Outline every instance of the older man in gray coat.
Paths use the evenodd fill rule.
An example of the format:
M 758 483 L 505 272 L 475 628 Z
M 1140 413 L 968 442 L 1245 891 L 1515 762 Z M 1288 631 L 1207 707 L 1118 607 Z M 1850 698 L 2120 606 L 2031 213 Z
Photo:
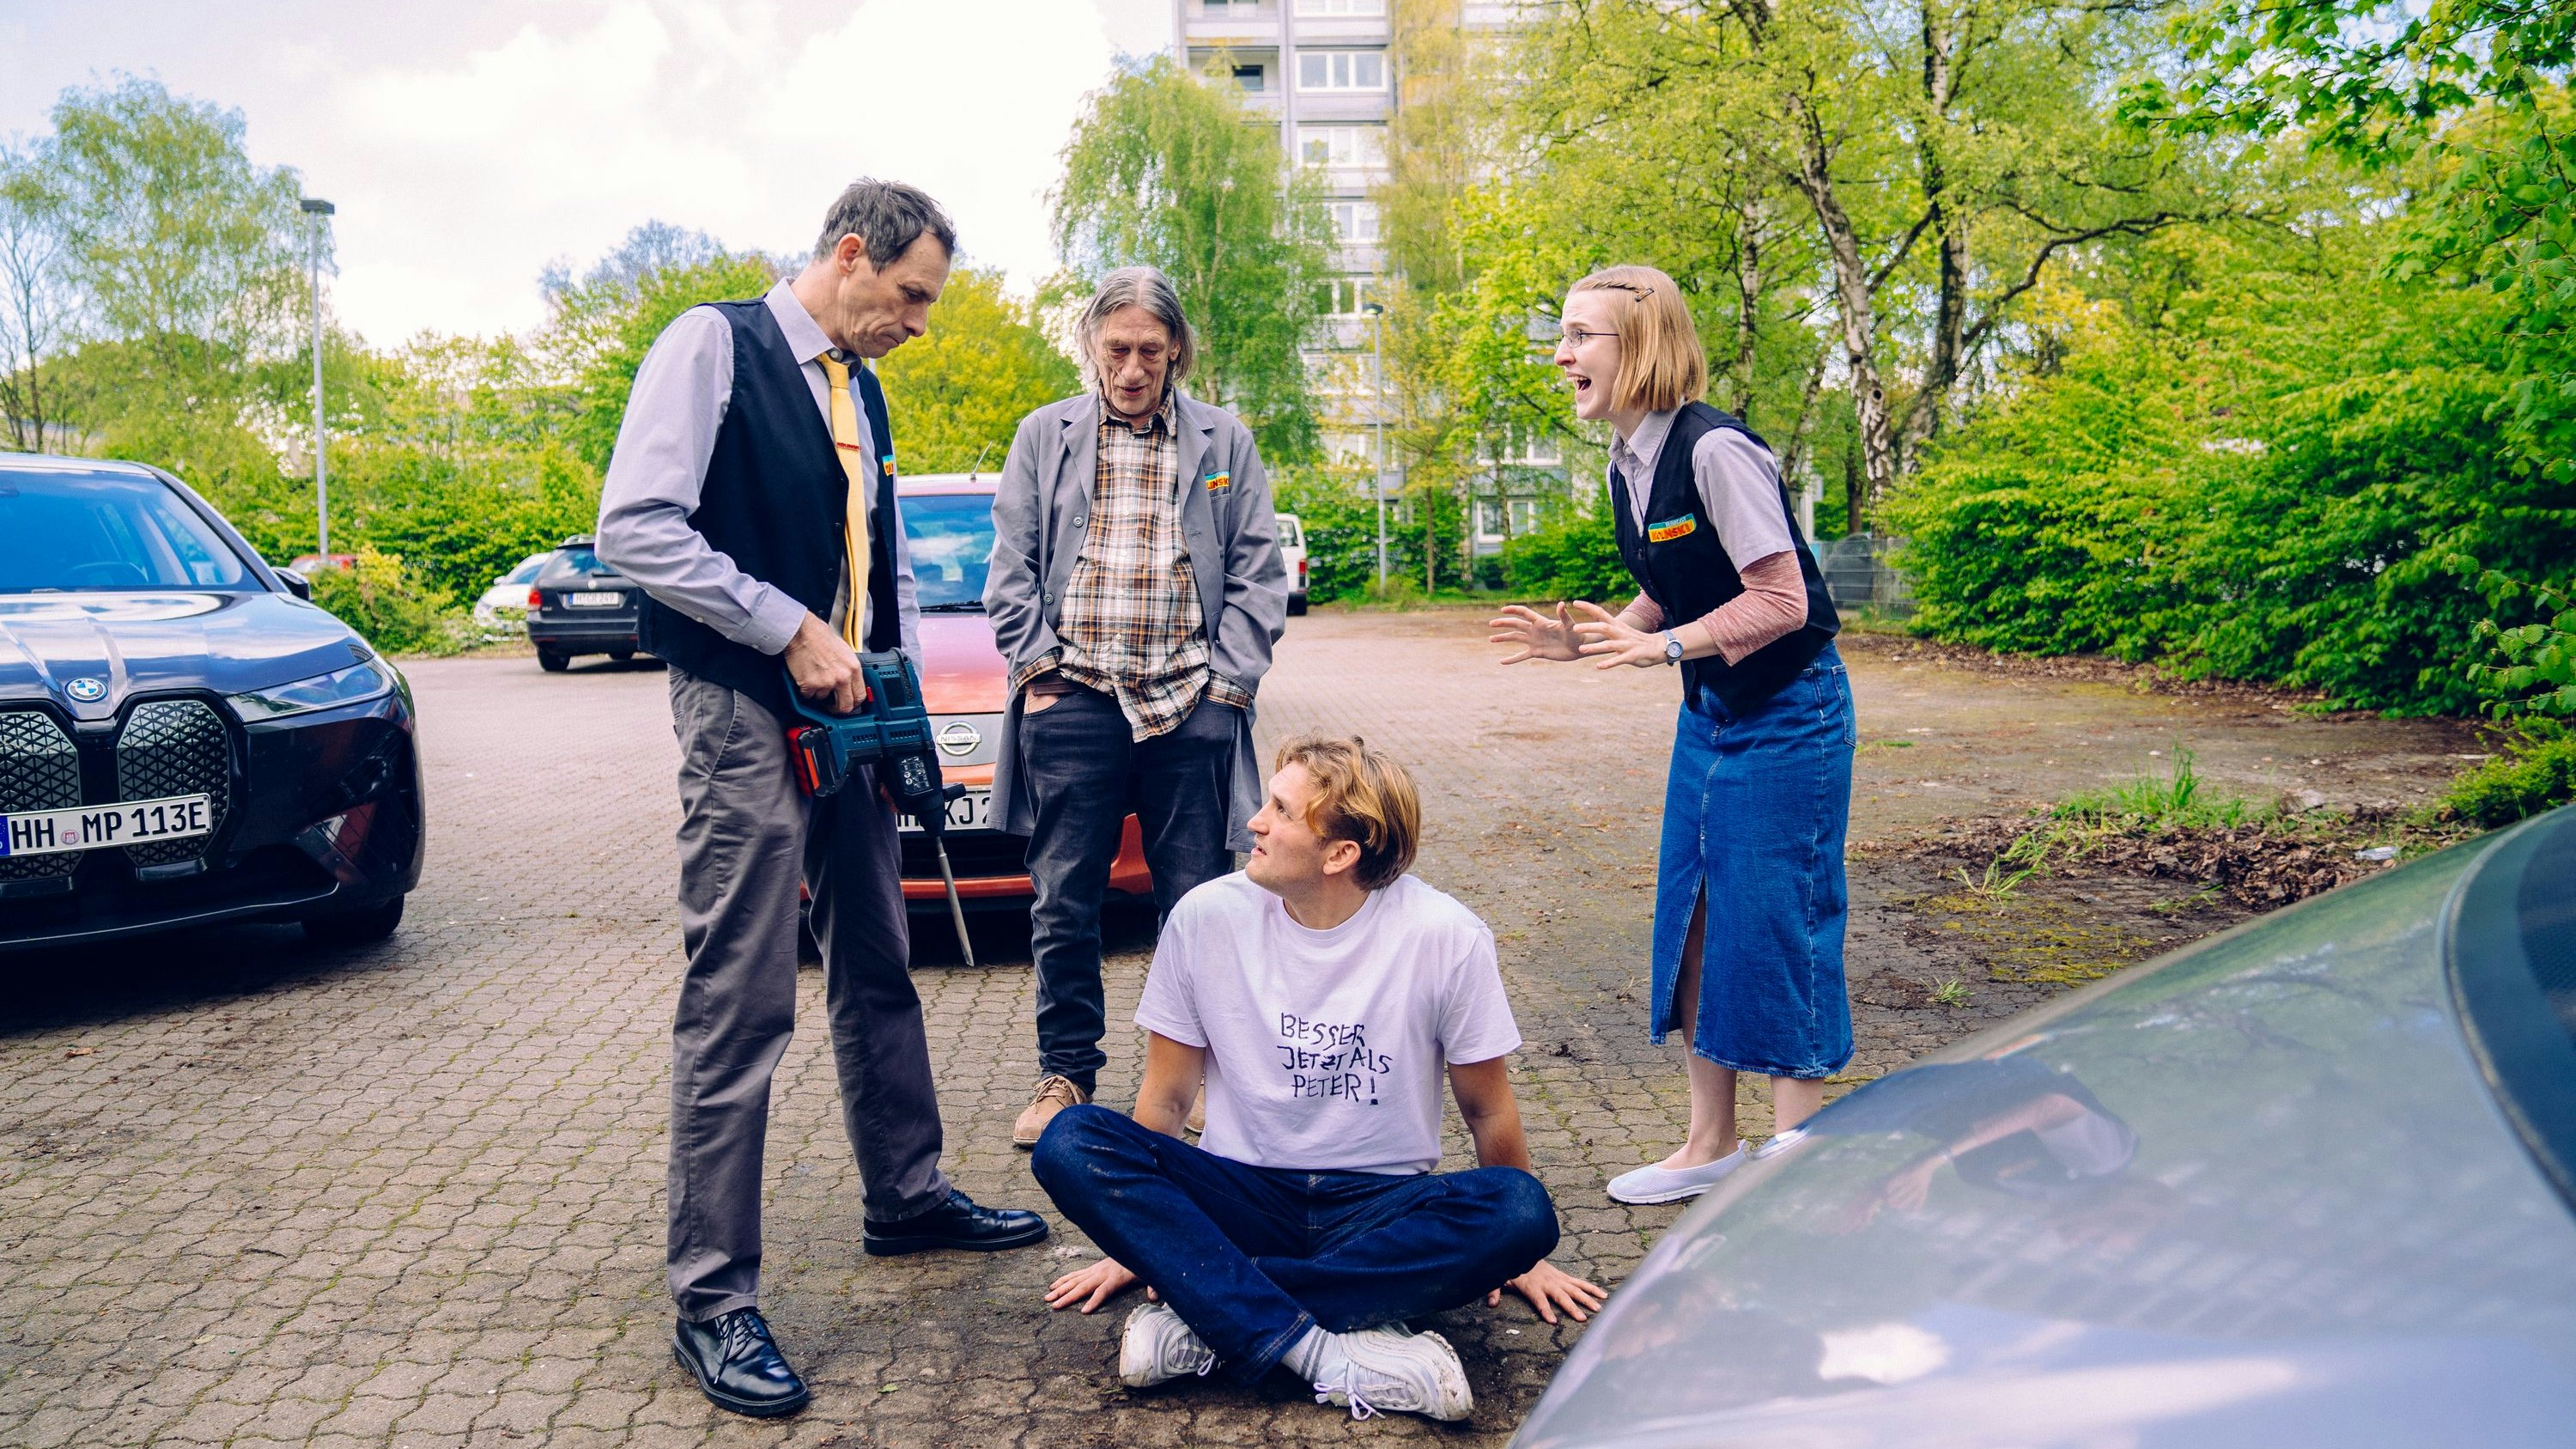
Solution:
M 984 600 L 1012 685 L 994 782 L 1001 829 L 1030 836 L 1039 1069 L 1034 1099 L 1013 1125 L 1014 1143 L 1032 1147 L 1057 1111 L 1093 1097 L 1105 1023 L 1100 957 L 1100 912 L 1126 814 L 1137 812 L 1161 913 L 1197 884 L 1228 871 L 1259 803 L 1260 770 L 1252 739 L 1253 701 L 1286 617 L 1287 584 L 1269 489 L 1251 434 L 1232 414 L 1180 392 L 1195 355 L 1195 337 L 1170 281 L 1149 266 L 1109 273 L 1076 329 L 1089 391 L 1034 411 L 1020 423 L 993 506 L 996 534 Z

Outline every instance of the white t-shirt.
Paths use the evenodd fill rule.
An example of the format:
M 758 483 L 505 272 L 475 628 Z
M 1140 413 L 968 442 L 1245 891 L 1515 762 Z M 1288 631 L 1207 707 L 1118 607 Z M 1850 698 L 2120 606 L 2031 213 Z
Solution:
M 1410 1174 L 1431 1171 L 1439 1160 L 1446 1066 L 1494 1060 L 1522 1044 L 1501 984 L 1493 934 L 1468 908 L 1409 874 L 1373 894 L 1350 919 L 1326 932 L 1308 929 L 1290 919 L 1281 900 L 1239 872 L 1200 885 L 1178 902 L 1164 925 L 1136 1017 L 1137 1025 L 1178 1042 L 1207 1049 L 1205 1150 L 1235 1161 L 1276 1168 Z

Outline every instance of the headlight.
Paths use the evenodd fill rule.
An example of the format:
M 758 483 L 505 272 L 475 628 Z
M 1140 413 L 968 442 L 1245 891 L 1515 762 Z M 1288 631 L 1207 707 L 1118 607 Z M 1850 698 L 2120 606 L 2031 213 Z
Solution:
M 262 690 L 231 695 L 228 700 L 247 723 L 356 703 L 392 693 L 397 679 L 390 665 L 379 659 L 333 672 Z

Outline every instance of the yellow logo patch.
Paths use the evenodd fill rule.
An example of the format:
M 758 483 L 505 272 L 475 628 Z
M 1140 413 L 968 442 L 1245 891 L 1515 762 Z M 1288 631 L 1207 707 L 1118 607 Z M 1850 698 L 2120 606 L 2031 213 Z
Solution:
M 1647 536 L 1649 541 L 1657 543 L 1667 542 L 1682 538 L 1694 532 L 1697 526 L 1695 515 L 1684 515 L 1677 518 L 1648 525 Z

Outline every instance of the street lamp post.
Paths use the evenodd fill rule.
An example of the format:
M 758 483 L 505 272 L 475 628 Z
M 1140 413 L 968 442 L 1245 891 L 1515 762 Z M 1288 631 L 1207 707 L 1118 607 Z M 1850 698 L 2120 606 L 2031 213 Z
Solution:
M 1372 317 L 1373 349 L 1373 365 L 1376 399 L 1374 418 L 1376 446 L 1377 580 L 1379 592 L 1384 593 L 1388 575 L 1388 554 L 1385 489 L 1387 466 L 1385 439 L 1385 404 L 1382 338 L 1383 305 L 1374 300 L 1363 303 L 1363 310 Z
M 313 411 L 315 482 L 317 511 L 317 551 L 326 566 L 329 554 L 327 508 L 326 427 L 324 405 L 323 360 L 324 331 L 319 292 L 319 246 L 328 219 L 336 210 L 330 201 L 307 197 L 300 201 L 301 210 L 313 220 L 309 257 L 313 335 Z

